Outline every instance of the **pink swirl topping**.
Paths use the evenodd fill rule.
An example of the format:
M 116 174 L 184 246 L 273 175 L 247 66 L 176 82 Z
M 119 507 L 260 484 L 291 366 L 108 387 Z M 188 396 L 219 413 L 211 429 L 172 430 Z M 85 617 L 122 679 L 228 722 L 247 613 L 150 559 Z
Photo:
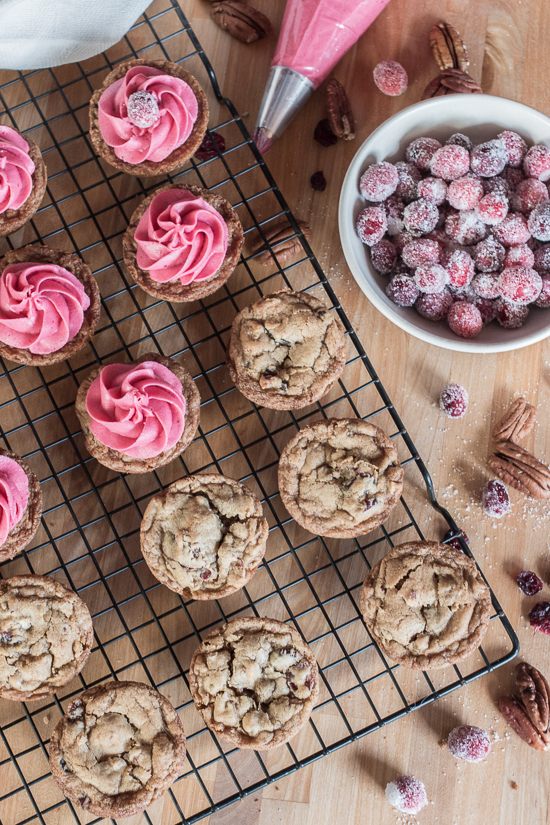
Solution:
M 0 277 L 0 341 L 16 348 L 29 350 L 32 354 L 46 354 L 58 351 L 80 331 L 85 313 L 91 302 L 81 282 L 68 270 L 53 263 L 13 263 L 3 271 Z
M 27 506 L 29 495 L 29 483 L 27 475 L 18 462 L 7 456 L 0 456 L 0 546 L 4 544 L 10 531 L 14 528 L 21 519 Z
M 121 160 L 136 165 L 146 160 L 158 162 L 163 160 L 188 139 L 198 115 L 198 101 L 190 86 L 178 77 L 162 73 L 159 69 L 147 66 L 134 66 L 120 79 L 107 88 L 100 98 L 98 108 L 99 127 L 103 138 Z
M 228 240 L 228 226 L 218 211 L 201 197 L 197 197 L 187 190 L 177 189 L 168 189 L 156 195 L 140 220 L 135 232 L 137 247 L 137 264 L 143 270 L 147 270 L 153 281 L 164 283 L 179 279 L 183 285 L 209 278 L 217 272 L 223 261 L 227 250 Z
M 0 214 L 10 210 L 18 210 L 25 202 L 31 193 L 33 186 L 32 176 L 35 170 L 35 164 L 29 154 L 29 145 L 17 131 L 7 126 L 0 126 Z
M 86 407 L 91 419 L 90 428 L 94 436 L 106 446 L 126 455 L 140 459 L 153 458 L 171 449 L 180 439 L 184 429 L 186 403 L 180 381 L 169 368 L 154 361 L 145 361 L 136 365 L 111 364 L 103 368 L 97 378 L 92 383 L 86 397 Z

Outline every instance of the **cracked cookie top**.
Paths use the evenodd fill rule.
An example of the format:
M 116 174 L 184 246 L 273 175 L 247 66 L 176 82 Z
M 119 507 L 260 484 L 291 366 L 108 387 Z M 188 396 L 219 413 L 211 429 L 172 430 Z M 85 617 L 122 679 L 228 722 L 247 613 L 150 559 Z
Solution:
M 297 632 L 286 624 L 272 619 L 245 617 L 225 624 L 204 640 L 193 656 L 189 672 L 190 688 L 195 703 L 209 728 L 239 747 L 263 750 L 279 746 L 294 736 L 307 720 L 315 704 L 319 688 L 319 677 L 317 664 L 310 649 Z
M 361 608 L 366 625 L 374 639 L 389 657 L 405 666 L 424 670 L 439 668 L 463 659 L 474 649 L 479 646 L 488 626 L 491 612 L 491 596 L 473 560 L 450 545 L 432 542 L 416 541 L 394 547 L 367 575 L 361 591 Z
M 298 523 L 317 535 L 339 538 L 350 538 L 368 533 L 386 520 L 401 495 L 403 483 L 403 473 L 394 444 L 381 429 L 360 419 L 328 419 L 316 423 L 299 431 L 284 448 L 279 463 L 279 489 L 284 505 Z
M 321 301 L 309 294 L 284 289 L 264 297 L 241 311 L 233 321 L 227 359 L 231 377 L 238 389 L 251 401 L 272 409 L 297 409 L 312 403 L 324 395 L 340 375 L 345 365 L 345 338 L 343 326 L 335 312 L 329 310 Z
M 142 683 L 112 681 L 87 690 L 68 706 L 66 713 L 54 730 L 50 743 L 50 767 L 54 778 L 68 798 L 96 816 L 125 817 L 141 811 L 164 792 L 181 773 L 186 752 L 184 731 L 178 715 L 170 703 L 156 690 Z
M 13 577 L 0 581 L 0 696 L 18 701 L 34 700 L 49 696 L 72 679 L 83 667 L 89 655 L 93 641 L 92 619 L 87 607 L 77 594 L 48 576 L 27 575 Z
M 152 498 L 147 507 L 141 524 L 141 547 L 145 560 L 155 577 L 170 588 L 184 596 L 199 599 L 213 599 L 227 595 L 244 586 L 253 574 L 264 555 L 269 528 L 260 502 L 250 490 L 239 482 L 221 475 L 205 474 L 180 479 Z

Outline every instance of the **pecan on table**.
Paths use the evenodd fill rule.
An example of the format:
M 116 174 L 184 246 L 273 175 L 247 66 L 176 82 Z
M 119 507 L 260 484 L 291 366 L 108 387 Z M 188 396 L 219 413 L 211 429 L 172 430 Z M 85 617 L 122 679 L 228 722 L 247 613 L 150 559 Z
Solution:
M 223 0 L 214 5 L 211 15 L 212 19 L 224 30 L 237 39 L 245 43 L 250 43 L 266 37 L 271 33 L 272 27 L 268 18 L 258 10 L 237 0 Z
M 495 453 L 489 460 L 490 467 L 500 480 L 528 496 L 535 499 L 545 499 L 550 498 L 550 471 L 547 466 L 542 463 L 522 447 L 511 442 L 504 442 L 499 444 Z
M 519 694 L 512 697 L 501 697 L 498 702 L 499 709 L 510 724 L 522 739 L 535 749 L 545 751 L 550 749 L 550 741 L 548 734 L 550 698 L 550 687 L 544 676 L 535 668 L 527 663 L 523 662 L 515 666 L 516 683 Z
M 442 71 L 453 68 L 466 73 L 470 63 L 467 50 L 463 40 L 458 32 L 452 25 L 443 22 L 433 26 L 429 35 L 429 40 L 431 48 L 437 63 Z
M 327 85 L 326 90 L 328 114 L 328 119 L 333 133 L 338 137 L 347 140 L 351 140 L 355 138 L 355 121 L 349 100 L 345 90 L 341 83 L 335 78 L 331 78 Z
M 284 220 L 262 229 L 268 244 L 258 232 L 251 244 L 251 254 L 262 252 L 255 260 L 264 265 L 270 265 L 273 261 L 274 256 L 280 265 L 303 250 L 301 241 L 287 221 Z M 307 239 L 312 232 L 308 223 L 298 219 L 297 223 L 301 232 Z
M 508 441 L 515 444 L 530 433 L 536 424 L 537 416 L 537 409 L 526 401 L 525 397 L 520 397 L 513 402 L 510 408 L 498 424 L 495 425 L 492 435 L 494 441 L 499 442 L 504 442 Z
M 451 68 L 443 70 L 440 75 L 432 80 L 425 89 L 421 99 L 423 100 L 448 94 L 465 93 L 483 94 L 483 90 L 468 73 L 456 69 Z

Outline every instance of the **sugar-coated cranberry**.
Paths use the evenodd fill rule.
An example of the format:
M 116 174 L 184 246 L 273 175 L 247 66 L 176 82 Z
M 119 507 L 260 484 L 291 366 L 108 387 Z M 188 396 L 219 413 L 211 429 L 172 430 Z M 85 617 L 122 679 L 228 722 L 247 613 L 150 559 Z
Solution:
M 531 596 L 535 595 L 541 591 L 543 587 L 543 582 L 533 571 L 522 571 L 517 577 L 517 584 L 524 594 Z
M 506 130 L 497 135 L 497 136 L 505 145 L 508 155 L 508 165 L 512 167 L 520 167 L 527 151 L 527 145 L 521 136 L 512 131 Z
M 430 168 L 430 161 L 434 154 L 442 145 L 439 141 L 433 138 L 425 137 L 419 137 L 411 142 L 406 149 L 406 160 L 413 163 L 422 171 L 428 172 Z
M 383 209 L 379 207 L 367 207 L 359 214 L 356 224 L 356 230 L 359 237 L 364 244 L 371 246 L 379 242 L 383 237 L 387 228 L 387 221 L 385 213 Z
M 497 312 L 496 300 L 476 296 L 472 301 L 473 305 L 479 310 L 484 325 L 488 324 L 495 319 Z
M 501 195 L 509 199 L 512 193 L 512 188 L 506 180 L 501 175 L 490 178 L 481 178 L 484 194 L 496 194 Z
M 543 201 L 534 207 L 528 218 L 527 223 L 529 231 L 534 238 L 541 241 L 550 241 L 550 201 Z
M 550 148 L 542 144 L 531 146 L 525 156 L 523 163 L 523 169 L 527 177 L 532 177 L 537 178 L 541 181 L 548 181 L 550 178 Z
M 463 147 L 469 152 L 473 149 L 473 144 L 469 137 L 461 133 L 455 133 L 446 141 L 446 145 L 458 145 Z
M 404 228 L 403 214 L 405 205 L 403 201 L 394 194 L 393 194 L 380 203 L 380 205 L 386 213 L 388 228 L 387 230 L 389 235 L 393 236 L 402 232 Z
M 442 147 L 435 152 L 430 161 L 430 171 L 433 176 L 449 181 L 455 180 L 464 176 L 470 170 L 470 155 L 468 151 L 461 146 L 455 144 L 451 144 Z
M 406 814 L 415 815 L 428 804 L 427 796 L 424 784 L 420 781 L 411 776 L 399 776 L 393 781 L 388 783 L 385 789 L 385 793 L 388 803 L 401 812 Z
M 509 247 L 507 247 L 504 262 L 505 267 L 518 266 L 533 267 L 535 256 L 532 250 L 525 244 Z
M 499 480 L 490 480 L 484 485 L 482 493 L 482 507 L 484 512 L 488 515 L 495 518 L 502 518 L 509 510 L 511 505 L 509 496 L 506 487 Z
M 529 178 L 520 182 L 517 187 L 511 198 L 511 205 L 514 210 L 528 215 L 540 202 L 548 200 L 549 196 L 547 187 L 544 183 L 535 178 Z
M 493 230 L 495 238 L 505 247 L 519 244 L 523 244 L 527 242 L 531 235 L 525 216 L 518 213 L 509 213 Z
M 550 305 L 550 277 L 546 277 L 542 276 L 542 286 L 541 291 L 538 297 L 535 301 L 535 305 L 541 308 L 548 308 Z
M 419 290 L 413 278 L 403 275 L 396 275 L 388 284 L 386 288 L 386 294 L 393 302 L 399 306 L 406 307 L 413 306 L 419 295 Z
M 395 167 L 398 173 L 399 178 L 399 182 L 396 188 L 395 193 L 398 197 L 402 198 L 405 203 L 408 203 L 417 197 L 417 186 L 421 178 L 421 173 L 417 166 L 412 163 L 399 161 L 395 163 Z
M 499 298 L 495 301 L 497 308 L 496 320 L 503 328 L 510 329 L 516 329 L 521 327 L 527 319 L 529 312 L 529 307 L 526 305 L 521 305 L 516 303 L 512 303 L 502 298 Z
M 154 125 L 160 118 L 160 112 L 156 95 L 143 90 L 139 90 L 129 95 L 127 103 L 127 115 L 130 122 L 139 129 L 147 129 Z
M 463 286 L 457 286 L 449 284 L 448 288 L 451 293 L 453 299 L 453 303 L 462 302 L 473 303 L 476 296 L 472 288 L 470 283 Z
M 392 242 L 386 239 L 383 239 L 371 247 L 371 260 L 374 267 L 379 273 L 386 274 L 391 273 L 395 266 L 397 258 L 396 248 Z
M 398 255 L 402 254 L 405 247 L 411 242 L 417 238 L 409 232 L 405 230 L 393 236 L 393 242 L 396 248 Z
M 505 258 L 505 247 L 497 241 L 494 236 L 491 236 L 479 242 L 474 249 L 474 259 L 477 269 L 483 272 L 493 272 L 499 270 L 503 263 Z
M 457 537 L 451 538 L 453 534 L 453 530 L 448 530 L 443 538 L 443 542 L 446 542 L 457 550 L 463 552 L 462 548 L 459 542 Z M 465 531 L 461 530 L 460 531 L 461 536 L 466 545 L 470 545 L 469 539 Z
M 449 290 L 446 288 L 440 292 L 433 294 L 420 294 L 415 304 L 415 308 L 420 315 L 428 320 L 437 321 L 443 320 L 447 315 L 453 303 L 453 299 Z
M 478 145 L 474 147 L 471 153 L 471 168 L 473 172 L 483 177 L 492 177 L 501 173 L 505 167 L 508 160 L 508 153 L 505 145 L 502 140 L 496 139 Z
M 472 288 L 476 295 L 482 298 L 493 300 L 499 296 L 499 284 L 500 274 L 495 272 L 483 272 L 477 274 L 474 278 L 471 283 Z
M 468 284 L 472 281 L 475 272 L 473 259 L 466 251 L 460 250 L 454 250 L 449 256 L 445 267 L 448 274 L 449 282 L 455 286 L 464 286 Z
M 445 222 L 445 231 L 450 238 L 459 244 L 468 245 L 476 243 L 484 238 L 486 234 L 486 227 L 479 219 L 473 210 L 464 210 L 452 214 L 448 216 Z
M 467 175 L 451 182 L 448 187 L 447 196 L 448 203 L 455 209 L 460 210 L 467 210 L 474 209 L 484 194 L 482 185 L 479 179 L 471 175 Z
M 509 208 L 509 204 L 508 200 L 505 196 L 494 193 L 490 193 L 483 196 L 475 208 L 475 212 L 479 218 L 484 224 L 493 226 L 498 224 L 506 217 Z
M 373 76 L 375 84 L 380 91 L 389 96 L 398 96 L 406 91 L 408 84 L 408 78 L 406 70 L 398 62 L 390 60 L 386 60 L 377 64 L 373 71 Z
M 439 216 L 439 212 L 437 206 L 432 202 L 423 199 L 419 199 L 408 204 L 405 208 L 404 215 L 405 227 L 411 232 L 419 234 L 425 234 L 435 229 Z
M 514 191 L 517 187 L 521 181 L 525 180 L 526 177 L 523 172 L 521 168 L 514 168 L 507 165 L 501 174 L 501 176 L 506 182 L 509 187 L 510 192 Z
M 528 614 L 531 626 L 535 629 L 535 632 L 540 631 L 550 636 L 550 602 L 546 601 L 541 601 L 536 604 Z
M 448 383 L 440 394 L 439 405 L 441 410 L 447 417 L 456 419 L 461 418 L 465 415 L 469 399 L 467 390 L 461 385 L 454 383 Z
M 420 238 L 414 239 L 405 245 L 401 253 L 403 261 L 408 267 L 415 268 L 427 264 L 438 263 L 441 255 L 439 242 L 426 238 Z
M 224 137 L 215 131 L 206 134 L 199 148 L 195 154 L 195 159 L 201 161 L 205 161 L 218 156 L 218 152 L 223 153 L 226 147 L 226 143 Z
M 393 164 L 386 162 L 372 165 L 367 168 L 361 177 L 359 186 L 361 194 L 368 200 L 375 202 L 380 202 L 385 200 L 394 193 L 399 182 L 399 176 L 397 170 Z
M 536 300 L 541 292 L 542 286 L 542 280 L 540 275 L 533 269 L 521 267 L 510 267 L 503 269 L 500 275 L 498 286 L 499 290 L 499 295 L 509 301 L 522 305 L 526 305 Z
M 456 758 L 471 762 L 478 762 L 484 759 L 488 754 L 490 750 L 491 744 L 490 738 L 486 731 L 477 727 L 468 725 L 465 725 L 454 728 L 450 733 L 447 740 L 447 744 L 450 751 Z
M 477 336 L 483 327 L 483 320 L 480 312 L 474 305 L 465 301 L 460 301 L 453 304 L 447 316 L 447 321 L 452 331 L 461 337 L 466 338 L 473 338 Z
M 447 195 L 447 183 L 441 179 L 429 176 L 423 179 L 418 183 L 417 188 L 418 196 L 434 203 L 437 205 L 441 205 L 445 200 Z
M 534 262 L 533 267 L 542 274 L 550 271 L 550 244 L 538 247 L 534 252 Z
M 441 265 L 437 264 L 419 266 L 414 273 L 414 280 L 418 288 L 421 292 L 431 294 L 441 292 L 445 286 L 447 281 L 447 272 Z

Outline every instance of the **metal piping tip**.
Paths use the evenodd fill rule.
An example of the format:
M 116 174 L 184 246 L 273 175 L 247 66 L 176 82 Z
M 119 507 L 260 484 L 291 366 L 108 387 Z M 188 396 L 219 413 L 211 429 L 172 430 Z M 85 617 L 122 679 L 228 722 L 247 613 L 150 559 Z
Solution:
M 264 127 L 260 127 L 255 130 L 253 138 L 259 151 L 262 155 L 266 154 L 271 148 L 275 140 L 275 136 L 269 130 Z

